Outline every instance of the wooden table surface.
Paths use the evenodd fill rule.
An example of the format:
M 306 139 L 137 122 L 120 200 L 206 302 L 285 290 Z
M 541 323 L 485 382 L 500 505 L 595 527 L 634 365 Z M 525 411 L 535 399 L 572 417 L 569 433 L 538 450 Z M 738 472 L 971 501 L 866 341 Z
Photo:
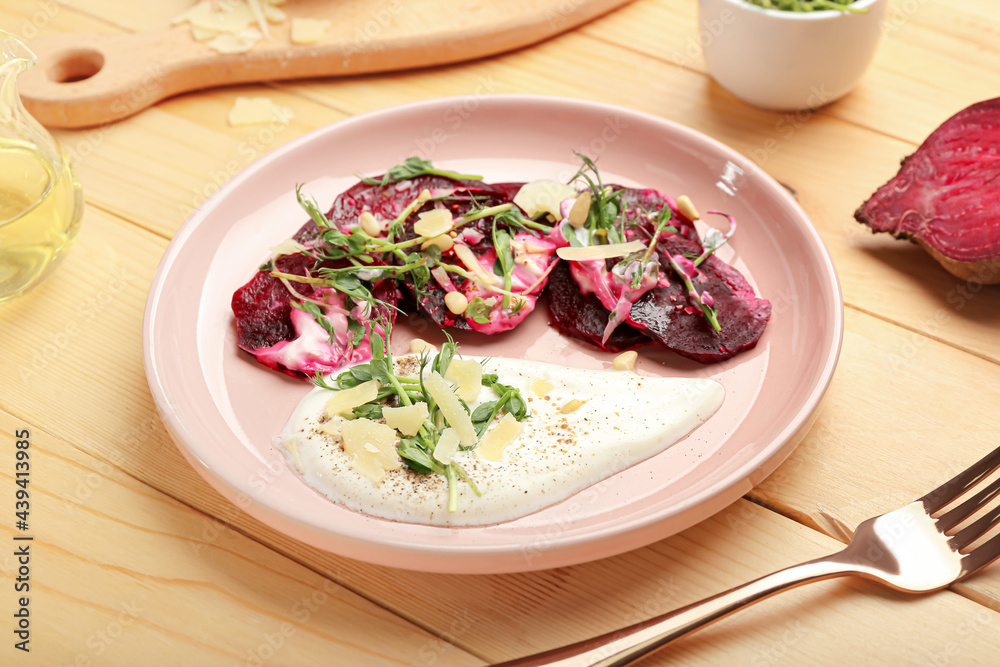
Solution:
M 836 550 L 860 520 L 911 501 L 995 447 L 1000 426 L 1000 288 L 956 280 L 914 245 L 871 235 L 853 220 L 852 212 L 938 124 L 962 108 L 1000 92 L 1000 5 L 993 0 L 894 0 L 875 62 L 857 90 L 816 113 L 779 114 L 748 107 L 717 86 L 707 74 L 698 46 L 695 3 L 685 0 L 638 0 L 622 9 L 538 46 L 464 65 L 407 73 L 238 87 L 180 96 L 112 126 L 56 134 L 75 160 L 86 193 L 86 210 L 77 246 L 57 273 L 33 293 L 0 307 L 0 437 L 6 462 L 0 465 L 0 526 L 14 536 L 14 439 L 22 428 L 31 433 L 31 653 L 13 648 L 18 564 L 13 545 L 0 549 L 0 665 L 482 665 L 527 654 L 621 627 L 785 566 Z M 567 96 L 621 104 L 685 124 L 743 152 L 795 192 L 834 257 L 847 308 L 841 361 L 816 425 L 791 457 L 753 492 L 709 520 L 661 542 L 606 560 L 554 570 L 494 576 L 430 575 L 374 566 L 318 551 L 272 531 L 220 496 L 188 466 L 161 425 L 143 375 L 141 325 L 147 291 L 164 247 L 194 207 L 251 160 L 316 127 L 388 105 L 446 95 L 514 92 Z M 930 597 L 908 596 L 856 581 L 829 581 L 786 593 L 679 642 L 642 664 L 751 665 L 855 664 L 996 665 L 1000 632 L 1000 565 Z M 22 36 L 84 30 L 119 32 L 161 27 L 188 2 L 115 3 L 110 0 L 6 0 L 0 8 L 0 26 Z M 295 111 L 293 120 L 279 126 L 228 127 L 225 117 L 237 95 L 265 95 Z

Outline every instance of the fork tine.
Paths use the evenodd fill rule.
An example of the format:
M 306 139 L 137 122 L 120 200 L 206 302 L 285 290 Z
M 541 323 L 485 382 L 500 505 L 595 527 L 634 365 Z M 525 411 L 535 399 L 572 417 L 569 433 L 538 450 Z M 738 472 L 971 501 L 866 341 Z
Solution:
M 959 578 L 963 578 L 968 575 L 990 564 L 1000 556 L 1000 535 L 996 535 L 984 543 L 962 558 L 962 573 Z
M 1000 519 L 1000 505 L 992 509 L 974 522 L 954 535 L 948 542 L 956 549 L 963 549 L 980 537 L 993 527 Z
M 928 513 L 934 513 L 961 495 L 981 480 L 989 475 L 1000 466 L 1000 448 L 997 448 L 977 462 L 950 480 L 919 499 Z
M 941 515 L 936 521 L 937 528 L 944 533 L 960 523 L 989 502 L 1000 493 L 1000 480 L 995 480 L 985 488 L 956 507 Z

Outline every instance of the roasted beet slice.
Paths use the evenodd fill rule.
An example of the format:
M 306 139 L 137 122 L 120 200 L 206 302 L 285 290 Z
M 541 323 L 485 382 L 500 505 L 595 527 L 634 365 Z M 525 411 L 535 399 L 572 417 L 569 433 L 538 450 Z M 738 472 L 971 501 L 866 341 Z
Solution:
M 531 238 L 537 247 L 532 251 L 523 253 L 523 260 L 516 265 L 511 290 L 515 292 L 535 286 L 531 291 L 534 296 L 525 297 L 521 308 L 515 314 L 501 313 L 500 305 L 490 313 L 490 322 L 477 322 L 461 314 L 456 315 L 447 308 L 444 299 L 449 291 L 460 291 L 470 303 L 477 297 L 485 299 L 503 299 L 498 293 L 481 290 L 477 282 L 452 273 L 442 273 L 443 269 L 438 267 L 429 281 L 417 289 L 410 278 L 403 279 L 423 312 L 439 325 L 491 334 L 510 330 L 519 324 L 533 309 L 547 279 L 545 273 L 553 260 L 555 245 L 546 239 Z M 418 237 L 413 228 L 419 214 L 436 209 L 446 208 L 455 219 L 478 208 L 487 208 L 511 202 L 508 193 L 491 185 L 479 184 L 474 188 L 462 182 L 460 190 L 455 192 L 456 199 L 428 202 L 406 220 L 401 238 L 407 240 Z M 497 255 L 492 240 L 494 217 L 484 217 L 463 225 L 456 235 L 454 244 L 467 246 L 487 274 L 493 274 Z M 512 247 L 524 244 L 531 235 L 499 222 L 497 227 L 510 234 Z M 457 257 L 453 248 L 443 252 L 443 262 L 462 267 L 465 263 Z M 475 199 L 463 198 L 473 194 Z
M 295 377 L 308 377 L 317 372 L 328 373 L 348 363 L 359 362 L 370 356 L 367 338 L 356 347 L 348 343 L 346 315 L 330 315 L 329 323 L 344 334 L 332 342 L 329 333 L 313 321 L 313 317 L 292 306 L 293 296 L 281 281 L 271 276 L 269 271 L 260 270 L 249 282 L 235 292 L 232 300 L 238 347 L 254 356 L 263 364 Z M 301 254 L 280 256 L 275 263 L 275 268 L 285 273 L 304 276 L 316 268 L 314 258 Z M 388 304 L 396 304 L 397 289 L 391 280 L 383 280 L 372 287 L 372 296 Z M 322 301 L 329 288 L 296 282 L 295 290 L 304 297 Z M 394 320 L 395 310 L 380 306 L 374 316 Z M 345 260 L 323 262 L 318 266 L 336 268 L 347 265 Z M 326 302 L 343 304 L 339 296 L 326 294 Z
M 549 275 L 548 290 L 549 309 L 553 324 L 564 335 L 586 341 L 606 351 L 617 352 L 651 342 L 649 338 L 629 325 L 623 323 L 616 327 L 607 341 L 602 343 L 603 333 L 608 322 L 609 312 L 593 294 L 583 294 L 572 277 L 567 262 L 559 262 Z
M 934 131 L 912 155 L 905 159 L 897 175 L 875 192 L 855 213 L 856 220 L 868 225 L 875 232 L 884 232 L 920 243 L 947 269 L 959 277 L 993 283 L 1000 282 L 1000 150 L 1000 97 L 972 105 L 953 116 Z
M 474 180 L 461 180 L 435 176 L 423 176 L 385 185 L 373 185 L 360 181 L 336 197 L 326 216 L 334 227 L 342 230 L 355 226 L 361 213 L 365 211 L 373 213 L 381 221 L 394 220 L 411 201 L 415 199 L 422 190 L 426 189 L 436 193 L 442 191 L 457 189 L 473 193 L 486 192 L 498 192 L 489 185 Z M 310 220 L 292 236 L 296 241 L 308 245 L 318 237 L 318 229 L 314 221 Z M 382 176 L 377 176 L 374 180 L 380 180 Z
M 680 214 L 675 200 L 654 189 L 625 188 L 623 199 L 626 205 L 626 220 L 634 220 L 643 212 L 651 213 L 661 210 L 665 205 L 672 210 L 671 223 L 678 231 L 684 237 L 694 241 L 699 241 L 697 232 L 692 221 Z
M 290 295 L 282 283 L 261 269 L 248 283 L 235 292 L 232 301 L 232 307 L 236 320 L 237 342 L 239 348 L 251 353 L 261 348 L 271 347 L 281 341 L 292 339 L 295 334 L 290 315 L 292 309 Z M 276 263 L 280 271 L 304 276 L 315 261 L 303 254 L 281 256 Z M 305 286 L 307 292 L 311 293 L 311 286 Z
M 721 331 L 714 331 L 697 305 L 691 302 L 683 282 L 672 270 L 664 252 L 674 255 L 697 255 L 700 251 L 700 245 L 677 234 L 661 241 L 658 251 L 663 272 L 670 280 L 669 287 L 658 286 L 638 299 L 630 311 L 629 323 L 680 355 L 705 363 L 721 361 L 754 347 L 762 334 L 770 316 L 772 306 L 768 300 L 757 298 L 752 287 L 739 271 L 712 255 L 699 266 L 700 276 L 694 280 L 699 292 L 707 291 L 713 296 Z
M 451 313 L 445 305 L 444 300 L 447 290 L 433 277 L 418 293 L 411 280 L 406 281 L 406 287 L 410 290 L 422 311 L 440 326 L 447 326 L 462 330 L 472 329 L 464 316 Z M 448 202 L 429 202 L 415 212 L 404 224 L 402 239 L 409 240 L 418 236 L 412 228 L 420 213 L 442 208 L 448 209 L 455 218 L 472 210 L 478 206 L 489 207 L 505 203 L 509 200 L 504 194 L 478 187 L 471 194 L 477 196 L 476 200 Z M 456 238 L 467 245 L 478 258 L 493 250 L 491 238 L 492 218 L 482 218 L 464 226 Z M 468 292 L 470 282 L 450 275 L 455 288 L 463 292 Z M 461 261 L 454 257 L 453 251 L 445 253 L 447 263 L 462 265 Z
M 336 227 L 352 226 L 356 223 L 361 212 L 368 211 L 374 214 L 379 220 L 393 220 L 425 189 L 435 195 L 452 190 L 476 194 L 483 193 L 494 194 L 498 192 L 488 185 L 478 181 L 453 179 L 439 176 L 422 176 L 385 185 L 370 185 L 362 181 L 351 187 L 336 198 L 327 216 Z
M 513 201 L 514 198 L 520 190 L 525 184 L 524 182 L 505 182 L 501 183 L 491 183 L 490 187 L 506 196 L 508 200 Z

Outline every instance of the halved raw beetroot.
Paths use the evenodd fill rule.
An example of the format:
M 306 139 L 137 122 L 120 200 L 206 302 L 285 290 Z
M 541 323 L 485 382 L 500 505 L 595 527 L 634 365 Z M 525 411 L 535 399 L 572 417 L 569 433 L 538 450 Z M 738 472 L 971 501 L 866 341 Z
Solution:
M 657 249 L 663 274 L 670 279 L 669 287 L 658 286 L 638 299 L 631 309 L 628 322 L 665 346 L 681 355 L 703 363 L 709 363 L 727 359 L 756 345 L 770 317 L 771 303 L 757 297 L 753 289 L 740 272 L 713 255 L 699 266 L 700 275 L 694 282 L 699 292 L 708 291 L 713 298 L 721 331 L 714 331 L 697 305 L 692 302 L 682 281 L 672 270 L 665 254 L 696 256 L 702 251 L 699 244 L 678 235 L 673 235 L 661 241 Z
M 962 278 L 988 283 L 1000 283 L 1000 149 L 1000 97 L 972 105 L 953 116 L 934 131 L 913 154 L 906 158 L 896 176 L 876 191 L 855 213 L 855 218 L 877 232 L 887 232 L 897 237 L 916 241 L 932 254 L 947 270 Z
M 593 294 L 583 294 L 572 276 L 567 262 L 560 261 L 549 275 L 548 290 L 549 309 L 553 324 L 564 335 L 588 342 L 606 351 L 618 352 L 651 342 L 650 338 L 628 325 L 623 323 L 616 327 L 607 341 L 602 343 L 603 333 L 608 322 L 609 312 Z

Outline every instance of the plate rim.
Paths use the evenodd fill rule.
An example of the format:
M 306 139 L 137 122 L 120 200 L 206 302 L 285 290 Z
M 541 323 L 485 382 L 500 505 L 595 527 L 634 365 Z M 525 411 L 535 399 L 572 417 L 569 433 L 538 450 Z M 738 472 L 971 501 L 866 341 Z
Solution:
M 280 532 L 328 551 L 308 537 L 334 536 L 328 528 L 301 520 L 255 498 L 249 498 L 246 490 L 225 473 L 225 467 L 206 460 L 185 441 L 194 435 L 170 408 L 170 397 L 157 371 L 154 329 L 157 307 L 168 276 L 189 237 L 214 210 L 257 171 L 329 133 L 349 132 L 353 126 L 374 122 L 386 116 L 403 115 L 475 100 L 478 105 L 539 105 L 543 107 L 571 107 L 579 112 L 613 113 L 632 117 L 703 144 L 752 172 L 768 199 L 777 199 L 796 212 L 797 226 L 823 261 L 817 271 L 825 287 L 832 286 L 833 312 L 823 339 L 826 351 L 818 378 L 798 413 L 770 443 L 728 475 L 671 507 L 669 511 L 631 519 L 627 523 L 572 536 L 557 536 L 546 545 L 546 554 L 535 565 L 525 562 L 516 565 L 511 559 L 523 559 L 524 543 L 499 546 L 401 544 L 376 536 L 336 533 L 338 541 L 362 542 L 379 553 L 376 558 L 364 557 L 365 561 L 402 568 L 399 556 L 440 556 L 443 547 L 452 555 L 464 557 L 467 562 L 457 563 L 445 556 L 446 566 L 438 571 L 479 573 L 526 571 L 583 562 L 593 557 L 573 558 L 571 552 L 582 545 L 625 535 L 641 536 L 669 519 L 679 526 L 661 538 L 688 528 L 736 501 L 778 467 L 799 443 L 818 416 L 818 410 L 832 380 L 842 348 L 844 329 L 844 306 L 841 284 L 829 251 L 808 215 L 779 182 L 740 152 L 714 138 L 670 119 L 619 105 L 567 97 L 527 94 L 495 94 L 486 96 L 460 95 L 408 102 L 350 116 L 308 132 L 276 148 L 248 164 L 201 203 L 180 226 L 162 256 L 149 289 L 143 321 L 143 352 L 146 377 L 158 412 L 176 446 L 202 477 L 242 510 Z M 299 535 L 274 525 L 273 516 L 295 523 L 300 529 Z M 485 557 L 495 559 L 488 570 L 475 567 L 475 560 Z M 704 516 L 693 516 L 698 508 L 712 504 L 716 508 Z M 247 501 L 239 504 L 233 500 L 234 496 Z M 436 568 L 413 567 L 425 572 Z M 496 564 L 505 558 L 506 567 Z M 615 553 L 640 546 L 635 544 Z M 456 528 L 439 526 L 446 531 Z

